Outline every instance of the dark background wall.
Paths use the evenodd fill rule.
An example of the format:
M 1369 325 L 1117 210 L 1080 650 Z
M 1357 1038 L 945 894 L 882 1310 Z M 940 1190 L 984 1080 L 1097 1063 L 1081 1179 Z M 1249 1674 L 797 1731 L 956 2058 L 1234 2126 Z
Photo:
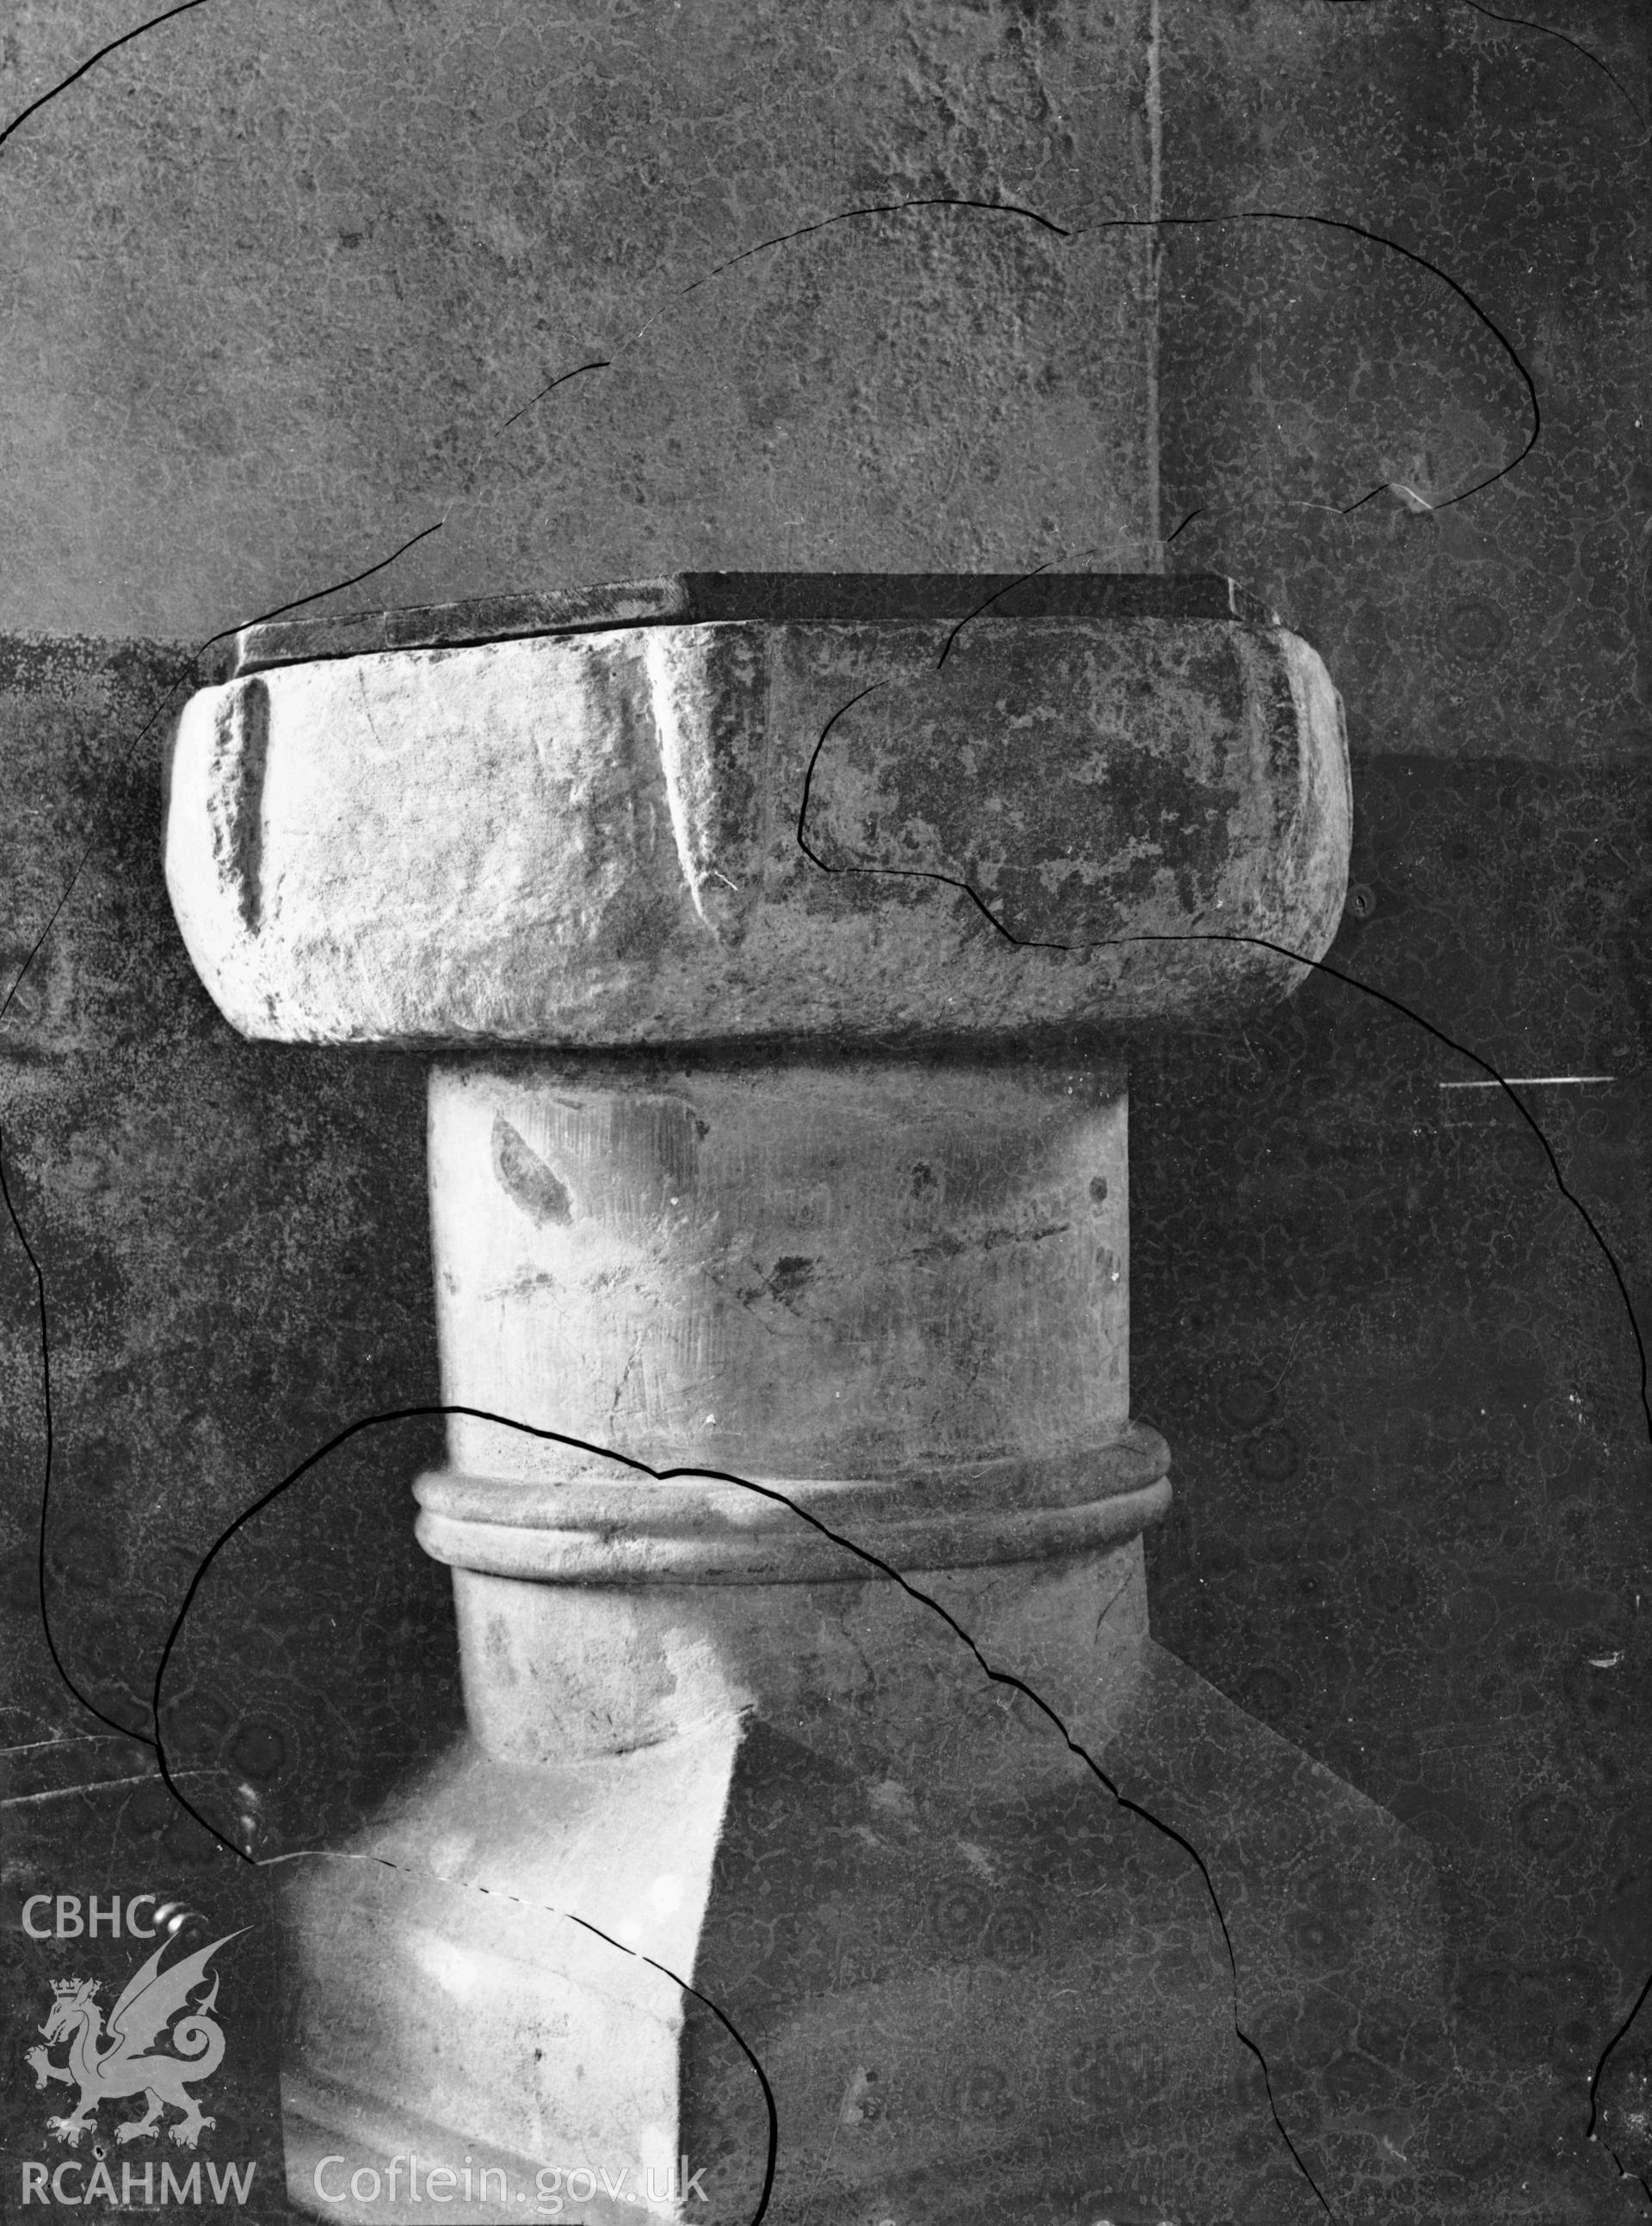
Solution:
M 835 0 L 810 8 L 605 4 L 551 11 L 512 0 L 212 1 L 124 48 L 10 141 L 0 184 L 14 266 L 0 372 L 10 401 L 3 607 L 14 628 L 189 641 L 360 569 L 437 519 L 442 530 L 399 563 L 380 595 L 403 603 L 701 566 L 906 569 L 1151 537 L 1150 426 L 1140 405 L 1153 347 L 1151 243 L 1141 232 L 1062 238 L 1032 219 L 931 207 L 925 216 L 830 226 L 794 252 L 740 256 L 760 241 L 845 210 L 930 197 L 1012 202 L 1071 228 L 1114 213 L 1149 213 L 1148 0 L 1034 8 Z M 0 88 L 20 105 L 130 20 L 116 0 L 82 0 L 16 18 L 0 58 Z M 590 362 L 608 364 L 543 397 L 550 382 Z
M 55 1434 L 46 1581 L 63 1661 L 100 1708 L 141 1727 L 157 1657 L 201 1551 L 243 1506 L 355 1415 L 435 1398 L 419 1061 L 244 1045 L 217 1018 L 180 947 L 160 882 L 159 707 L 205 634 L 361 569 L 452 506 L 448 527 L 345 603 L 407 601 L 698 564 L 1128 563 L 1161 534 L 1172 563 L 1232 571 L 1318 645 L 1347 700 L 1355 760 L 1355 889 L 1332 959 L 1510 1074 L 1613 1077 L 1524 1094 L 1644 1314 L 1652 971 L 1644 16 L 1604 0 L 1553 0 L 1541 16 L 1606 62 L 1457 2 L 1166 6 L 1156 72 L 1166 213 L 1262 209 L 1335 214 L 1412 248 L 1480 303 L 1536 385 L 1541 436 L 1506 478 L 1440 508 L 1521 451 L 1534 421 L 1511 356 L 1444 277 L 1350 232 L 1274 220 L 1166 228 L 1157 273 L 1134 232 L 1056 252 L 1035 225 L 948 213 L 826 232 L 675 306 L 670 341 L 573 384 L 516 448 L 485 443 L 517 399 L 644 325 L 666 289 L 768 235 L 861 203 L 931 193 L 1018 200 L 1070 224 L 1151 207 L 1154 111 L 1146 14 L 1013 2 L 868 11 L 600 10 L 554 36 L 526 10 L 239 10 L 209 1 L 75 86 L 0 149 L 13 280 L 1 606 L 5 981 L 71 889 L 0 1026 L 4 1172 L 46 1282 Z M 1134 1404 L 1173 1444 L 1179 1499 L 1149 1554 L 1155 1632 L 1228 1693 L 1407 1819 L 1433 1848 L 1448 1901 L 1457 2046 L 1476 2078 L 1446 2179 L 1415 2189 L 1413 2216 L 1620 2216 L 1586 2126 L 1591 2074 L 1652 1963 L 1649 1438 L 1625 1300 L 1536 1140 L 1477 1068 L 1388 1005 L 1323 976 L 1249 1038 L 1140 1046 L 1132 1083 Z M 412 1546 L 407 1482 L 438 1450 L 433 1425 L 409 1422 L 355 1440 L 241 1536 L 216 1570 L 171 1672 L 178 1744 L 265 1852 L 341 1825 L 452 1731 L 457 1703 L 445 1577 Z M 34 1280 L 11 1238 L 0 1246 L 9 1728 L 22 1790 L 149 1768 L 74 1703 L 45 1652 L 35 1591 L 44 1418 Z M 0 49 L 0 110 L 10 115 L 127 20 L 92 4 L 20 18 Z M 1618 2155 L 1651 2174 L 1645 2019 L 1615 2052 L 1600 2089 Z M 141 1781 L 122 1798 L 181 1879 L 202 1841 Z
M 1604 60 L 1622 84 L 1560 40 L 1456 8 L 1223 6 L 1166 14 L 1164 144 L 1167 213 L 1261 207 L 1336 214 L 1407 246 L 1471 294 L 1507 347 L 1438 275 L 1351 233 L 1273 221 L 1168 229 L 1163 275 L 1164 513 L 1175 560 L 1212 562 L 1271 595 L 1324 652 L 1348 703 L 1357 831 L 1348 912 L 1331 958 L 1509 1075 L 1614 1077 L 1522 1093 L 1646 1320 L 1652 658 L 1649 528 L 1644 17 L 1627 8 L 1529 10 Z M 1133 1094 L 1135 1402 L 1176 1444 L 1183 1492 L 1150 1557 L 1156 1632 L 1210 1677 L 1413 1824 L 1433 1849 L 1450 1914 L 1457 2048 L 1481 2075 L 1482 2116 L 1465 2118 L 1461 2160 L 1481 2196 L 1547 2217 L 1592 2215 L 1579 2152 L 1591 2076 L 1652 1961 L 1652 1813 L 1642 1753 L 1651 1675 L 1648 1420 L 1625 1298 L 1533 1134 L 1500 1091 L 1442 1088 L 1485 1073 L 1380 1002 L 1321 976 L 1261 1035 L 1137 1065 Z M 1644 2015 L 1601 2080 L 1620 2155 L 1648 2171 Z M 1447 500 L 1520 454 L 1538 420 L 1511 350 L 1538 391 L 1540 436 L 1514 470 L 1458 504 Z

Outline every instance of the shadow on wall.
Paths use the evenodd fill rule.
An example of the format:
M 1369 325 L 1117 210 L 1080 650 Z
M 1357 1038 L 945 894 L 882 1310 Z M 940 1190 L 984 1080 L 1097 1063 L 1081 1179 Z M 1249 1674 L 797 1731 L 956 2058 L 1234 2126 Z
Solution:
M 410 1059 L 314 1053 L 241 1042 L 209 1005 L 179 940 L 162 880 L 158 732 L 123 764 L 117 756 L 181 668 L 179 653 L 149 645 L 8 643 L 3 704 L 13 805 L 0 836 L 19 919 L 41 919 L 83 860 L 72 904 L 17 995 L 4 1042 L 6 1170 L 14 1204 L 46 1277 L 54 1439 L 46 1593 L 64 1667 L 94 1703 L 118 1721 L 147 1730 L 156 1664 L 200 1559 L 233 1517 L 354 1415 L 440 1398 L 430 1302 L 423 1064 Z M 223 1772 L 223 1798 L 262 1854 L 334 1828 L 447 1738 L 459 1722 L 449 1582 L 413 1542 L 411 1479 L 440 1452 L 440 1427 L 426 1421 L 365 1435 L 241 1532 L 209 1573 L 167 1675 L 170 1759 Z M 43 1446 L 38 1313 L 29 1264 L 13 1237 L 3 1249 L 5 1375 L 19 1393 L 0 1410 L 6 1465 L 7 1733 L 14 1744 L 97 1733 L 54 1670 L 40 1626 L 35 1555 Z M 8 979 L 27 954 L 5 951 Z

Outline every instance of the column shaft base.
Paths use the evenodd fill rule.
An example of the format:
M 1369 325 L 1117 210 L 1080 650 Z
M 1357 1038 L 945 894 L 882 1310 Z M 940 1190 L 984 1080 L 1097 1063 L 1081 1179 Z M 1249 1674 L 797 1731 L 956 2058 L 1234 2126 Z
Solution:
M 677 2159 L 702 2177 L 681 2216 L 740 2226 L 757 2210 L 769 2135 L 762 2086 L 725 2024 L 657 1968 L 678 1974 L 719 2008 L 762 2065 L 778 2115 L 774 2226 L 1111 2219 L 1323 2217 L 1275 2124 L 1255 2057 L 1236 2038 L 1233 1974 L 1206 1882 L 1178 1839 L 1118 1803 L 1036 1708 L 989 1680 L 940 1618 L 886 1584 L 645 1588 L 657 1619 L 675 1592 L 680 1619 L 615 1629 L 655 1714 L 605 1723 L 567 1693 L 556 1762 L 501 1759 L 535 1710 L 520 1687 L 481 1695 L 468 1743 L 343 1855 L 323 1857 L 290 1887 L 293 2201 L 315 2216 L 384 2219 L 384 2206 L 320 2202 L 305 2178 L 318 2153 L 381 2172 L 386 2138 L 460 2169 L 494 2162 L 516 2190 L 560 2167 L 564 2213 L 513 2202 L 511 2216 L 637 2221 Z M 918 1576 L 988 1657 L 1045 1696 L 1125 1795 L 1199 1850 L 1238 1962 L 1240 2019 L 1266 2054 L 1279 2114 L 1342 2218 L 1365 2217 L 1402 2194 L 1426 2150 L 1424 2097 L 1446 2082 L 1433 1864 L 1394 1819 L 1266 1730 L 1145 1637 L 1138 1545 L 1074 1561 Z M 576 1625 L 639 1595 L 482 1578 L 501 1614 L 500 1661 L 511 1663 L 513 1633 L 568 1612 Z M 762 1684 L 740 1634 L 779 1628 L 796 1675 Z M 491 1612 L 479 1597 L 473 1637 L 485 1645 Z M 447 2218 L 505 2216 L 454 2202 Z

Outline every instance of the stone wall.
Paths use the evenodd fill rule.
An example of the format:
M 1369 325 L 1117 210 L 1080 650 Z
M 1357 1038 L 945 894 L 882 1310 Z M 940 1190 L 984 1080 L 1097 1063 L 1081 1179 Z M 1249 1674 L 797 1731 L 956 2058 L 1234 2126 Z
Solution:
M 365 605 L 622 576 L 677 565 L 886 566 L 1168 562 L 1228 570 L 1274 601 L 1320 646 L 1346 697 L 1355 752 L 1355 884 L 1333 962 L 1512 1073 L 1614 1078 L 1528 1093 L 1566 1180 L 1644 1306 L 1651 772 L 1642 27 L 1604 0 L 1555 11 L 1564 40 L 1465 8 L 1082 5 L 361 13 L 209 5 L 150 32 L 44 109 L 0 150 L 18 276 L 0 381 L 12 398 L 1 589 L 7 983 L 29 959 L 0 1031 L 3 1168 L 46 1286 L 54 1410 L 48 1595 L 65 1665 L 118 1720 L 144 1721 L 156 1662 L 203 1549 L 242 1507 L 360 1415 L 437 1397 L 421 1061 L 253 1046 L 217 1018 L 177 942 L 160 876 L 162 710 L 188 646 L 375 563 L 438 518 L 439 531 L 349 598 Z M 1133 1077 L 1135 1411 L 1166 1432 L 1178 1506 L 1149 1551 L 1155 1635 L 1256 1714 L 1391 1807 L 1433 1848 L 1452 1922 L 1461 2059 L 1477 2067 L 1449 2180 L 1413 2191 L 1413 2216 L 1611 2216 L 1611 2184 L 1589 2167 L 1588 2080 L 1652 1960 L 1645 1720 L 1652 1662 L 1639 1357 L 1617 1286 L 1539 1142 L 1484 1076 L 1390 1003 L 1319 978 L 1242 1040 L 1139 1047 Z M 344 1823 L 456 1721 L 447 1573 L 414 1546 L 407 1484 L 439 1446 L 415 1419 L 353 1440 L 236 1542 L 251 1624 L 215 1624 L 209 1596 L 168 1674 L 189 1758 L 244 1786 L 267 1851 Z M 118 1778 L 144 1758 L 102 1735 L 62 1687 L 39 1631 L 35 1560 L 44 1448 L 39 1323 L 28 1259 L 0 1243 L 10 1740 L 50 1742 L 56 1779 Z M 854 219 L 682 290 L 769 236 L 869 203 L 1013 200 L 1063 226 L 1250 208 L 1337 214 L 1438 266 L 1349 232 L 1271 220 L 1059 238 L 1031 217 L 932 207 Z M 126 25 L 102 2 L 20 20 L 0 53 L 0 105 L 11 114 Z M 1627 2115 L 1649 2044 L 1638 2027 L 1601 2093 L 1624 2161 L 1652 2169 Z M 161 1804 L 156 1863 L 186 1884 L 202 1843 Z

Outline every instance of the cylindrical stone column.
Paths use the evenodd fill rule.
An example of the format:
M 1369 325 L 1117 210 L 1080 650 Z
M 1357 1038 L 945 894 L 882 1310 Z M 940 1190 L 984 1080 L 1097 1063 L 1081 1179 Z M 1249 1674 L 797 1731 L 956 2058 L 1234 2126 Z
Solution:
M 867 582 L 683 582 L 612 592 L 613 623 L 489 641 L 486 619 L 434 614 L 427 642 L 305 658 L 302 629 L 245 639 L 232 676 L 186 708 L 173 757 L 167 870 L 190 952 L 229 1018 L 254 1035 L 430 1046 L 429 1165 L 442 1383 L 453 1416 L 448 1467 L 419 1481 L 421 1540 L 454 1570 L 472 1746 L 378 1830 L 376 1869 L 295 1887 L 289 1918 L 302 1984 L 293 2143 L 464 2140 L 469 2153 L 642 2176 L 693 2138 L 719 2165 L 721 2218 L 750 2214 L 753 2079 L 660 1974 L 690 1981 L 760 2043 L 777 2105 L 874 2208 L 915 2171 L 950 2189 L 1102 2060 L 1176 2065 L 1184 2104 L 1216 2123 L 1231 2103 L 1229 1978 L 1202 1914 L 1197 1955 L 1167 1933 L 1146 1872 L 1101 1925 L 1081 1895 L 1053 1925 L 1003 1884 L 1027 1863 L 1023 1820 L 1092 1795 L 1061 1741 L 1039 1746 L 980 1679 L 959 1693 L 961 1633 L 1065 1711 L 1149 1706 L 1140 1534 L 1168 1504 L 1167 1448 L 1129 1416 L 1128 1164 L 1121 1022 L 1225 1020 L 1290 989 L 1334 932 L 1346 875 L 1350 795 L 1339 701 L 1314 652 L 1222 580 L 1042 578 L 890 582 L 883 621 Z M 842 1864 L 884 1828 L 916 1834 L 907 1869 L 857 1878 L 838 1917 L 865 1968 L 823 1970 L 802 1906 L 772 1887 L 843 1829 Z M 863 2032 L 880 2034 L 887 2138 L 837 2145 L 829 2127 Z M 969 1916 L 987 1880 L 1020 1916 Z
M 857 1535 L 869 1527 L 901 1567 L 1037 1554 L 1126 1536 L 1167 1502 L 1163 1447 L 1128 1423 L 1126 1109 L 1121 1071 L 1093 1058 L 751 1060 L 743 1067 L 439 1065 L 431 1075 L 429 1154 L 439 1330 L 446 1396 L 590 1441 L 654 1467 L 702 1466 L 795 1485 Z M 424 1543 L 454 1565 L 570 1582 L 700 1577 L 740 1582 L 823 1570 L 861 1574 L 842 1553 L 785 1511 L 727 1485 L 627 1478 L 614 1464 L 461 1416 L 449 1423 L 454 1472 L 421 1485 Z
M 469 1716 L 482 1745 L 500 1761 L 547 1761 L 609 1739 L 616 1749 L 681 1726 L 684 1692 L 615 1665 L 622 1642 L 696 1658 L 695 1703 L 715 1658 L 723 1698 L 750 1683 L 752 1621 L 792 1627 L 788 1585 L 865 1584 L 882 1566 L 923 1573 L 1121 1553 L 1169 1503 L 1168 1448 L 1128 1417 L 1126 1108 L 1121 1070 L 1093 1057 L 750 1060 L 742 1065 L 442 1064 L 430 1078 L 430 1171 L 444 1395 L 455 1404 L 520 1419 L 667 1472 L 701 1467 L 774 1486 L 779 1498 L 691 1472 L 658 1482 L 603 1457 L 459 1415 L 448 1425 L 454 1466 L 419 1482 L 421 1541 L 454 1568 Z M 594 1648 L 603 1666 L 598 1726 L 585 1718 Z M 600 1606 L 547 1597 L 545 1587 L 604 1588 Z

